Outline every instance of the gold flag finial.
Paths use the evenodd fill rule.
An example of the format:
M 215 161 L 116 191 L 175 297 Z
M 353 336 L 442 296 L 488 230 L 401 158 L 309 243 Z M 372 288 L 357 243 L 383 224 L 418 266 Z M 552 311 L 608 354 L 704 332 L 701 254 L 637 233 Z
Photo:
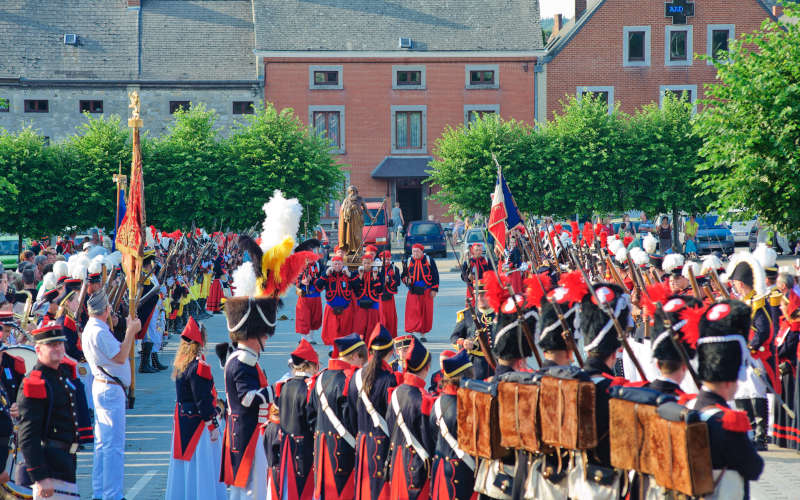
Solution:
M 130 91 L 129 96 L 130 101 L 129 108 L 133 109 L 131 117 L 128 121 L 129 127 L 134 128 L 140 128 L 143 126 L 143 122 L 140 116 L 140 97 L 137 90 L 135 90 L 131 92 Z

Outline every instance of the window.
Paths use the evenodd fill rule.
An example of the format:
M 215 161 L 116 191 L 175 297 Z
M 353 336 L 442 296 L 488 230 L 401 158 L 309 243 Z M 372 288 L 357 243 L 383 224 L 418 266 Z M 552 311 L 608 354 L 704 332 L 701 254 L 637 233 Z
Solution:
M 468 125 L 475 121 L 479 118 L 483 118 L 500 113 L 499 105 L 464 105 L 464 120 L 466 125 Z
M 253 101 L 234 101 L 233 105 L 232 114 L 254 114 L 254 105 Z
M 179 110 L 188 111 L 190 107 L 190 101 L 169 101 L 169 110 L 170 114 L 174 114 Z
M 576 96 L 578 101 L 582 100 L 583 97 L 590 96 L 597 98 L 607 104 L 609 112 L 610 114 L 614 108 L 614 86 L 578 86 L 576 90 Z
M 391 127 L 392 131 L 392 153 L 425 153 L 427 148 L 426 141 L 426 106 L 415 106 L 399 105 L 391 107 L 392 117 Z
M 9 112 L 10 106 L 10 102 L 8 98 L 6 98 L 0 97 L 0 112 Z
M 663 105 L 663 99 L 666 94 L 670 94 L 693 104 L 694 106 L 693 112 L 696 112 L 697 86 L 695 85 L 662 85 L 660 88 L 660 93 L 659 106 Z
M 103 113 L 103 100 L 79 100 L 79 110 L 81 114 L 86 112 L 91 113 Z
M 425 89 L 426 84 L 425 77 L 425 65 L 394 65 L 392 68 L 392 88 L 395 90 L 416 90 Z
M 26 99 L 24 102 L 24 113 L 45 113 L 49 112 L 49 100 L 30 100 Z
M 499 65 L 466 65 L 466 80 L 465 84 L 466 88 L 475 89 L 494 89 L 499 88 Z
M 623 28 L 623 67 L 650 66 L 650 26 L 627 26 Z
M 675 26 L 671 25 L 666 27 L 665 62 L 665 66 L 688 66 L 692 64 L 693 55 L 692 40 L 692 26 Z
M 714 61 L 719 61 L 720 57 L 720 53 L 729 51 L 730 42 L 734 39 L 735 25 L 731 24 L 721 25 L 707 25 L 707 33 L 706 54 L 712 59 L 707 61 L 707 65 L 712 65 Z
M 309 68 L 309 88 L 319 90 L 342 89 L 342 66 L 323 66 L 311 65 Z
M 309 122 L 316 134 L 326 137 L 330 141 L 332 152 L 339 154 L 345 154 L 345 111 L 344 106 L 309 106 Z

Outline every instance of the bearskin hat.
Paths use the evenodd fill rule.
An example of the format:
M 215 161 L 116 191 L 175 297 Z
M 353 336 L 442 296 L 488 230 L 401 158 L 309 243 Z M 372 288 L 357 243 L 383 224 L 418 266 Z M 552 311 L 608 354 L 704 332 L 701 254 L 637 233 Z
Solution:
M 232 341 L 236 342 L 251 338 L 259 338 L 270 337 L 274 334 L 276 325 L 276 316 L 279 300 L 271 297 L 234 297 L 226 299 L 224 310 L 226 316 L 229 335 Z
M 673 333 L 672 328 L 678 326 L 681 321 L 681 313 L 687 308 L 696 308 L 704 306 L 702 302 L 691 296 L 679 295 L 671 295 L 665 302 L 662 308 L 658 310 L 655 316 L 655 331 L 659 332 L 652 345 L 653 358 L 664 361 L 683 361 L 670 337 Z M 690 359 L 695 356 L 696 339 L 690 339 L 684 331 L 685 322 L 680 328 L 680 340 Z
M 304 241 L 297 246 L 294 250 L 294 252 L 308 251 L 312 251 L 317 248 L 321 247 L 321 243 L 317 238 L 312 238 Z
M 525 309 L 524 300 L 521 296 L 517 295 L 513 297 L 508 297 L 498 310 L 494 327 L 494 340 L 493 351 L 498 358 L 508 360 L 526 358 L 532 355 L 532 350 L 527 340 L 517 312 L 519 307 L 521 316 L 532 336 L 536 330 L 539 317 L 538 312 L 534 309 Z
M 565 319 L 570 330 L 569 334 L 574 334 L 574 322 L 578 306 L 576 305 L 570 307 L 566 289 L 560 287 L 554 289 L 547 294 L 548 301 L 542 303 L 540 311 L 540 319 L 538 323 L 538 343 L 541 349 L 545 351 L 550 351 L 569 350 L 563 336 L 563 329 L 556 310 L 556 304 Z
M 580 329 L 584 337 L 585 348 L 587 352 L 593 352 L 601 354 L 610 354 L 616 351 L 621 345 L 614 327 L 613 321 L 603 309 L 601 304 L 597 304 L 592 294 L 587 294 L 581 302 L 580 315 Z M 609 283 L 598 283 L 592 285 L 599 300 L 610 308 L 623 328 L 627 327 L 630 317 L 630 297 L 625 289 L 615 284 Z
M 764 270 L 759 261 L 750 252 L 737 252 L 730 260 L 726 270 L 726 274 L 720 279 L 726 282 L 732 280 L 740 281 L 746 285 L 752 287 L 758 296 L 766 294 L 766 278 Z
M 703 314 L 699 322 L 699 337 L 697 349 L 698 354 L 700 380 L 712 382 L 732 381 L 744 379 L 746 365 L 750 356 L 746 340 L 750 328 L 751 316 L 751 310 L 749 306 L 742 302 L 734 300 L 725 300 L 711 306 Z

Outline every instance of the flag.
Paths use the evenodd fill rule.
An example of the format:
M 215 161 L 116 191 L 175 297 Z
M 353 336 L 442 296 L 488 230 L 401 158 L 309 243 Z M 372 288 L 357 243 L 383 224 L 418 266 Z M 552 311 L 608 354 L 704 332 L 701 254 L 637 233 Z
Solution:
M 488 225 L 488 231 L 495 237 L 495 247 L 505 251 L 506 236 L 507 232 L 514 229 L 524 230 L 524 224 L 520 213 L 508 186 L 505 181 L 500 168 L 498 166 L 498 176 L 494 193 L 492 197 L 492 203 Z
M 118 203 L 116 211 L 117 213 L 117 218 L 115 224 L 114 235 L 114 239 L 112 242 L 112 251 L 116 251 L 116 235 L 118 234 L 119 228 L 124 217 L 126 213 L 125 190 L 124 188 L 120 188 L 118 196 Z

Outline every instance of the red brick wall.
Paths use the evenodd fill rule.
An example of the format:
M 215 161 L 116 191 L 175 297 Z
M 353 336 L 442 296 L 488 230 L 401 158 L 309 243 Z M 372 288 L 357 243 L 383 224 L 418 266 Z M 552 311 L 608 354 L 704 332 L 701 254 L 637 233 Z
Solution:
M 478 59 L 472 60 L 372 60 L 368 62 L 351 59 L 299 60 L 295 59 L 265 60 L 265 100 L 273 103 L 278 109 L 292 108 L 304 122 L 308 123 L 308 107 L 314 105 L 345 105 L 345 140 L 346 154 L 340 156 L 341 162 L 350 165 L 351 182 L 358 186 L 362 195 L 368 197 L 381 197 L 387 193 L 387 182 L 371 179 L 371 173 L 384 157 L 391 154 L 391 105 L 427 105 L 427 154 L 432 156 L 436 140 L 448 125 L 456 126 L 464 122 L 464 104 L 487 105 L 499 104 L 501 117 L 533 122 L 534 108 L 534 61 Z M 499 68 L 499 89 L 465 90 L 465 64 L 497 64 Z M 343 65 L 343 90 L 309 90 L 309 69 L 310 65 Z M 426 90 L 392 90 L 392 65 L 423 65 L 426 69 Z M 441 220 L 446 208 L 428 200 L 428 213 Z
M 664 2 L 653 0 L 606 0 L 571 41 L 547 66 L 547 118 L 551 118 L 555 111 L 561 112 L 562 107 L 559 101 L 564 99 L 565 95 L 576 96 L 576 86 L 614 86 L 615 100 L 624 112 L 631 113 L 649 102 L 659 102 L 659 86 L 664 85 L 698 85 L 698 99 L 704 98 L 703 83 L 714 82 L 716 70 L 703 60 L 694 60 L 691 66 L 672 67 L 664 65 L 665 26 L 672 24 L 672 19 L 664 16 Z M 695 2 L 695 15 L 687 19 L 687 25 L 693 26 L 693 53 L 706 54 L 707 24 L 734 24 L 736 37 L 756 29 L 770 14 L 755 0 L 732 2 L 728 0 L 699 0 Z M 623 67 L 623 26 L 649 26 L 651 31 L 650 67 Z

